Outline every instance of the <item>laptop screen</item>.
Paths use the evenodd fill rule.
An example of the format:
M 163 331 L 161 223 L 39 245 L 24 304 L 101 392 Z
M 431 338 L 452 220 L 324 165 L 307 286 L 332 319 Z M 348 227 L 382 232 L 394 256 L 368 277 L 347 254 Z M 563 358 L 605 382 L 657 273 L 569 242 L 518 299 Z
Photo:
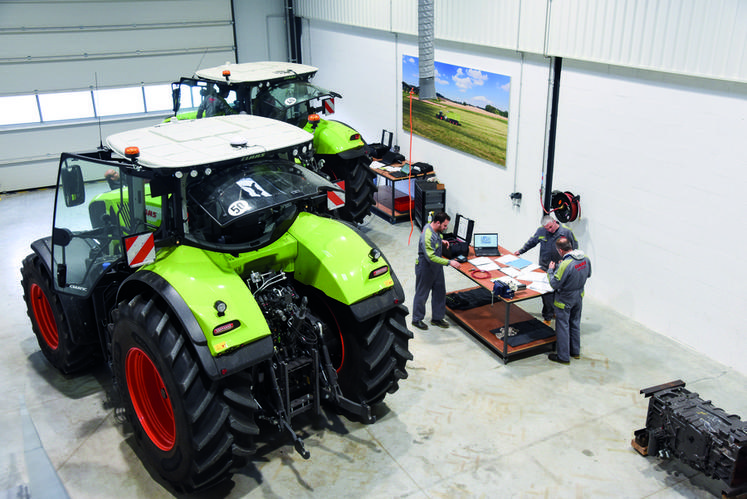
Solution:
M 475 238 L 474 247 L 477 248 L 481 248 L 485 247 L 490 248 L 498 248 L 498 233 L 476 233 L 474 237 Z

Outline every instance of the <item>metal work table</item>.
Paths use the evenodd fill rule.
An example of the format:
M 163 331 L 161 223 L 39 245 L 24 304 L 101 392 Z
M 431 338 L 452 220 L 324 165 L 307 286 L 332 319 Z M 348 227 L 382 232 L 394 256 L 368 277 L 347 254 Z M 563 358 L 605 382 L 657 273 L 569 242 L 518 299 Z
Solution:
M 494 303 L 465 310 L 453 309 L 447 306 L 446 311 L 449 316 L 501 357 L 505 365 L 512 358 L 525 357 L 553 349 L 556 339 L 554 330 L 519 307 L 517 303 L 537 298 L 544 294 L 533 290 L 527 288 L 516 292 L 513 299 L 503 299 L 495 296 Z M 552 332 L 552 336 L 511 347 L 506 340 L 498 338 L 491 330 L 503 325 L 504 334 L 509 331 L 509 325 L 520 323 L 529 323 L 536 330 L 543 330 L 547 333 Z M 468 261 L 460 265 L 459 272 L 479 286 L 468 289 L 484 288 L 492 292 L 493 286 L 491 279 L 505 275 L 497 270 L 489 271 L 490 277 L 480 278 L 473 277 L 472 270 L 479 270 Z M 500 247 L 501 256 L 512 253 L 504 248 Z M 473 247 L 470 247 L 469 259 L 475 258 Z M 496 262 L 501 268 L 506 266 Z M 520 281 L 528 285 L 530 281 Z M 498 256 L 490 258 L 495 260 Z

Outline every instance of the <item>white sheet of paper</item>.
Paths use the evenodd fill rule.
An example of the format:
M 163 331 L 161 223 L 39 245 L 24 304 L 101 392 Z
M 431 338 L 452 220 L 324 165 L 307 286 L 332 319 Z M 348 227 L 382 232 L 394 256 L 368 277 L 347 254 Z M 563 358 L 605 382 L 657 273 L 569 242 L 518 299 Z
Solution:
M 476 266 L 484 265 L 494 263 L 489 257 L 475 257 L 477 258 L 470 259 L 469 262 L 470 263 Z
M 522 272 L 520 270 L 513 267 L 507 266 L 508 267 L 504 267 L 500 268 L 500 271 L 505 274 L 515 278 L 516 277 Z
M 518 279 L 527 281 L 536 282 L 540 282 L 549 283 L 547 278 L 547 274 L 543 272 L 523 272 L 519 275 Z
M 528 289 L 541 293 L 547 293 L 552 291 L 552 288 L 549 283 L 535 282 L 533 282 L 528 285 Z
M 519 258 L 514 255 L 509 253 L 509 254 L 504 255 L 497 259 L 498 262 L 503 264 L 506 265 L 510 262 Z
M 493 261 L 489 261 L 489 263 L 479 264 L 481 265 L 475 265 L 479 270 L 486 271 L 498 270 L 499 266 L 494 262 Z
M 532 271 L 540 268 L 539 265 L 533 263 L 521 269 L 522 272 L 532 272 Z

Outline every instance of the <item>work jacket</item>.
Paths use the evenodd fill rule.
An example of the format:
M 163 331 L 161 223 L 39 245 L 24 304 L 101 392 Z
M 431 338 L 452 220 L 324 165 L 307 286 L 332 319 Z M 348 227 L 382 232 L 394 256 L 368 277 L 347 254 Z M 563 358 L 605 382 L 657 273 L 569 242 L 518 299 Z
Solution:
M 562 309 L 567 305 L 573 305 L 580 302 L 584 294 L 584 288 L 586 281 L 591 275 L 591 263 L 589 259 L 582 250 L 577 249 L 568 253 L 554 269 L 548 269 L 547 273 L 550 284 L 555 291 L 555 306 Z
M 556 249 L 555 242 L 559 237 L 566 237 L 571 243 L 574 250 L 578 247 L 577 241 L 571 229 L 566 226 L 561 224 L 557 230 L 553 233 L 550 232 L 542 226 L 537 229 L 535 233 L 522 247 L 518 252 L 520 254 L 527 252 L 539 243 L 540 244 L 539 255 L 539 265 L 543 270 L 547 270 L 550 262 L 553 261 L 557 263 L 560 261 L 560 256 Z

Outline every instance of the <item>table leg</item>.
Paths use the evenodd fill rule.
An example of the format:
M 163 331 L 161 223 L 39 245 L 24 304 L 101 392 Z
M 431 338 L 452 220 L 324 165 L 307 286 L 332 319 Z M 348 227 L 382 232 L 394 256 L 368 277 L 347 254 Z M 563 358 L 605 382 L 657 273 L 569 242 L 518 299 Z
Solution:
M 506 302 L 505 320 L 503 334 L 503 356 L 504 366 L 508 361 L 508 354 L 507 350 L 509 333 L 509 326 L 510 320 L 509 316 L 510 312 L 510 303 Z

